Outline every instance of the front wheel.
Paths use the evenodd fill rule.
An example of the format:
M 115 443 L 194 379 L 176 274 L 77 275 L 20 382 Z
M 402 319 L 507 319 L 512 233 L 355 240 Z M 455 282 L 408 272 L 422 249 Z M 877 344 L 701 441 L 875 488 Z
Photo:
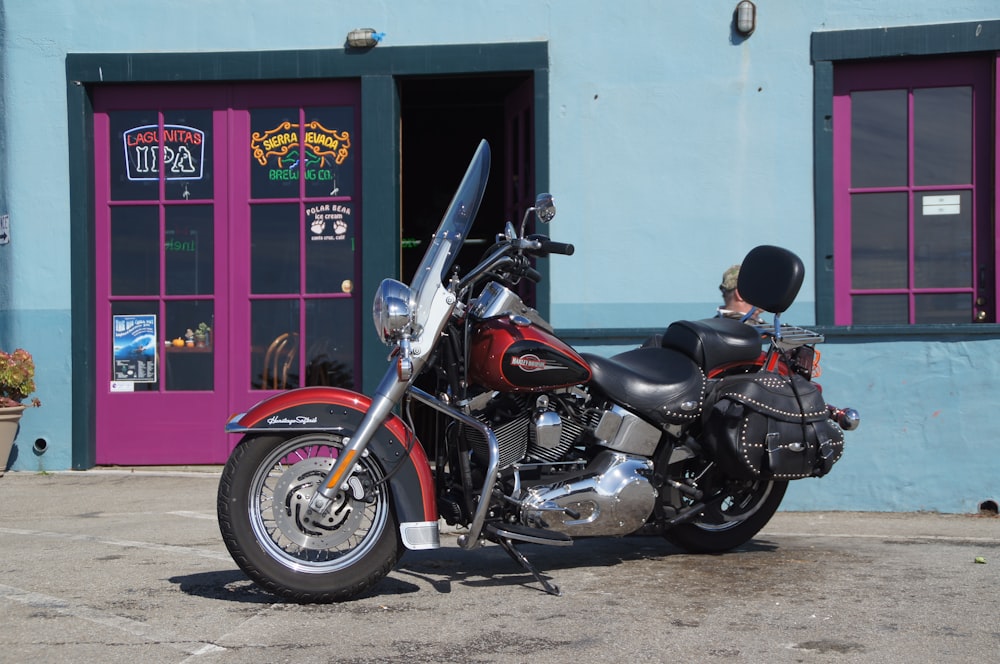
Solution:
M 664 536 L 669 542 L 691 553 L 721 553 L 737 547 L 752 539 L 767 523 L 777 510 L 787 489 L 788 481 L 761 480 L 752 482 L 732 483 L 723 490 L 722 502 L 707 510 L 695 520 L 674 527 L 665 532 Z
M 328 434 L 309 433 L 301 435 L 249 435 L 234 449 L 223 471 L 217 499 L 218 521 L 224 542 L 239 567 L 262 588 L 286 599 L 304 603 L 325 603 L 350 599 L 376 584 L 396 565 L 403 551 L 383 472 L 371 456 L 362 457 L 347 483 L 348 489 L 338 493 L 327 515 L 319 521 L 306 517 L 307 505 L 343 448 L 341 437 Z

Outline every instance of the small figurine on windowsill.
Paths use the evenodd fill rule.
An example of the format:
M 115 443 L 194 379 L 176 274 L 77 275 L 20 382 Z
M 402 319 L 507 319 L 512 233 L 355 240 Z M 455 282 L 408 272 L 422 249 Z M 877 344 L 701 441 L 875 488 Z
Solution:
M 195 344 L 194 336 L 195 337 L 194 333 L 192 329 L 188 328 L 186 331 L 184 336 L 185 340 L 185 345 L 188 347 L 193 347 Z

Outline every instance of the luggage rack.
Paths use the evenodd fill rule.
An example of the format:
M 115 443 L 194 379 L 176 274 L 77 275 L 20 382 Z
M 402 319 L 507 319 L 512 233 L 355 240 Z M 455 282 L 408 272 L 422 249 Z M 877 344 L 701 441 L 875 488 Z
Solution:
M 753 324 L 753 326 L 762 336 L 771 338 L 780 349 L 787 350 L 805 345 L 824 342 L 825 337 L 820 333 L 796 326 L 778 323 L 780 334 L 776 332 L 776 326 L 772 324 Z

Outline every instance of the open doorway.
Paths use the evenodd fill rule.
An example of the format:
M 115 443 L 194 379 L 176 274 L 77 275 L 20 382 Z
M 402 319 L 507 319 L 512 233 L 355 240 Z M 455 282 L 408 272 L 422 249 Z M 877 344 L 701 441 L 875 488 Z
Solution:
M 530 117 L 530 94 L 527 108 L 516 102 L 525 95 L 519 93 L 531 89 L 532 77 L 530 73 L 468 76 L 418 77 L 400 79 L 401 121 L 401 275 L 404 282 L 409 283 L 433 233 L 480 140 L 486 138 L 492 149 L 490 178 L 476 222 L 457 262 L 463 271 L 473 266 L 493 242 L 503 223 L 518 213 L 517 182 L 533 182 L 519 162 L 530 162 L 533 151 L 533 133 L 524 129 L 524 116 Z
M 520 182 L 534 188 L 533 156 L 534 152 L 532 75 L 528 73 L 472 76 L 414 77 L 399 80 L 401 131 L 401 281 L 410 283 L 432 236 L 481 139 L 487 140 L 491 147 L 491 169 L 486 191 L 475 222 L 455 263 L 463 274 L 477 264 L 503 227 L 503 223 L 524 212 Z M 437 458 L 447 421 L 439 412 L 416 402 L 408 411 L 417 434 L 432 458 Z M 418 386 L 434 394 L 441 388 L 436 374 L 430 372 L 418 378 Z M 531 306 L 535 301 L 534 289 L 526 286 L 520 296 Z

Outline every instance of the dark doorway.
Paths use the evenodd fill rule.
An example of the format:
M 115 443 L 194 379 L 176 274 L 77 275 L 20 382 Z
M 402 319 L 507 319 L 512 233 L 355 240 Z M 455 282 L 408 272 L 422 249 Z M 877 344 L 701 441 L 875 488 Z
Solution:
M 491 168 L 487 189 L 476 220 L 455 264 L 463 274 L 476 265 L 515 211 L 521 197 L 517 193 L 517 182 L 524 176 L 515 164 L 525 154 L 533 154 L 533 133 L 520 129 L 512 132 L 511 110 L 524 91 L 531 88 L 531 73 L 480 76 L 413 77 L 400 79 L 401 151 L 401 281 L 410 283 L 428 244 L 480 141 L 486 139 L 491 147 Z M 437 458 L 446 428 L 446 419 L 439 413 L 417 402 L 408 411 L 417 434 L 432 458 Z M 444 388 L 436 374 L 430 372 L 417 379 L 420 387 L 432 393 Z M 534 304 L 534 291 L 521 294 L 529 304 Z
M 508 98 L 532 78 L 528 73 L 481 76 L 412 77 L 400 79 L 401 121 L 401 225 L 401 265 L 402 281 L 410 283 L 431 235 L 438 224 L 480 140 L 486 138 L 492 149 L 490 179 L 477 219 L 457 263 L 463 272 L 473 266 L 492 243 L 506 220 L 505 202 L 511 172 L 507 152 Z

